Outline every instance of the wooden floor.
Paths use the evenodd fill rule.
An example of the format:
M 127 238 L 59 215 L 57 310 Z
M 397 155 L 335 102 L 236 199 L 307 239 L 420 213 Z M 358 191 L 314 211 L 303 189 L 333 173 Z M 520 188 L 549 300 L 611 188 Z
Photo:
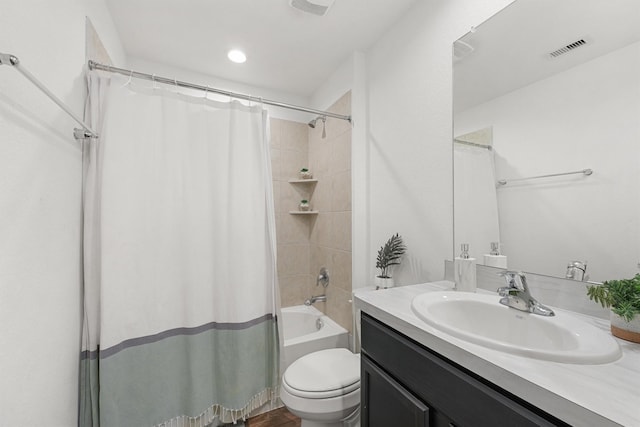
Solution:
M 301 427 L 301 419 L 292 414 L 283 407 L 251 418 L 245 422 L 246 427 Z

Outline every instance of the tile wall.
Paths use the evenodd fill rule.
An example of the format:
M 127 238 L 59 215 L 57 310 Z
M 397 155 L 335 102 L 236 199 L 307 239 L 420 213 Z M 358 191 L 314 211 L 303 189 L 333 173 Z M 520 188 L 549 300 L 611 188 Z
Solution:
M 316 303 L 316 307 L 350 331 L 352 327 L 351 290 L 351 124 L 342 120 L 326 118 L 326 138 L 322 139 L 322 121 L 318 120 L 315 130 L 310 128 L 306 124 L 271 118 L 271 146 L 278 246 L 278 273 L 283 307 L 301 304 L 312 295 L 320 294 L 325 290 L 320 286 L 316 288 L 316 278 L 322 265 L 328 268 L 330 275 L 330 284 L 326 291 L 327 303 Z M 351 108 L 350 91 L 332 105 L 328 111 L 349 115 Z M 318 183 L 292 184 L 287 181 L 296 178 L 301 167 L 308 167 L 318 181 Z M 290 215 L 289 211 L 296 210 L 301 199 L 308 199 L 313 210 L 319 211 L 318 215 Z

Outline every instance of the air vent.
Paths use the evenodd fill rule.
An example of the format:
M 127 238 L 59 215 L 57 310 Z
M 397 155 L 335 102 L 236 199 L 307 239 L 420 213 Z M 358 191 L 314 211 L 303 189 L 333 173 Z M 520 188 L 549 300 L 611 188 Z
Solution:
M 301 11 L 319 16 L 323 16 L 326 15 L 329 9 L 333 4 L 335 0 L 289 0 L 289 5 L 294 8 L 301 10 Z
M 548 54 L 550 58 L 556 58 L 560 56 L 570 52 L 578 48 L 587 44 L 587 41 L 584 39 L 580 39 L 569 44 Z

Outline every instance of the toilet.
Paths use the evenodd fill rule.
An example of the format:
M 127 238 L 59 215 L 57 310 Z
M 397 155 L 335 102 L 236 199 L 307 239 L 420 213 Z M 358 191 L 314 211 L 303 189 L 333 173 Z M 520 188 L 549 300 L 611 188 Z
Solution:
M 286 370 L 282 378 L 281 399 L 289 411 L 302 419 L 301 427 L 359 427 L 360 383 L 360 356 L 344 348 L 333 348 L 308 354 L 294 361 Z

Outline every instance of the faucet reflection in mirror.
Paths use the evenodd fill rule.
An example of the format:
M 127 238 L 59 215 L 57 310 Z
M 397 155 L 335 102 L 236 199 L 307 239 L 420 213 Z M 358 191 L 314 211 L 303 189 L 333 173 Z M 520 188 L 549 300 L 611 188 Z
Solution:
M 583 261 L 570 261 L 567 266 L 566 278 L 575 280 L 580 281 L 588 281 L 589 277 L 586 273 L 587 265 L 587 261 L 581 262 Z

